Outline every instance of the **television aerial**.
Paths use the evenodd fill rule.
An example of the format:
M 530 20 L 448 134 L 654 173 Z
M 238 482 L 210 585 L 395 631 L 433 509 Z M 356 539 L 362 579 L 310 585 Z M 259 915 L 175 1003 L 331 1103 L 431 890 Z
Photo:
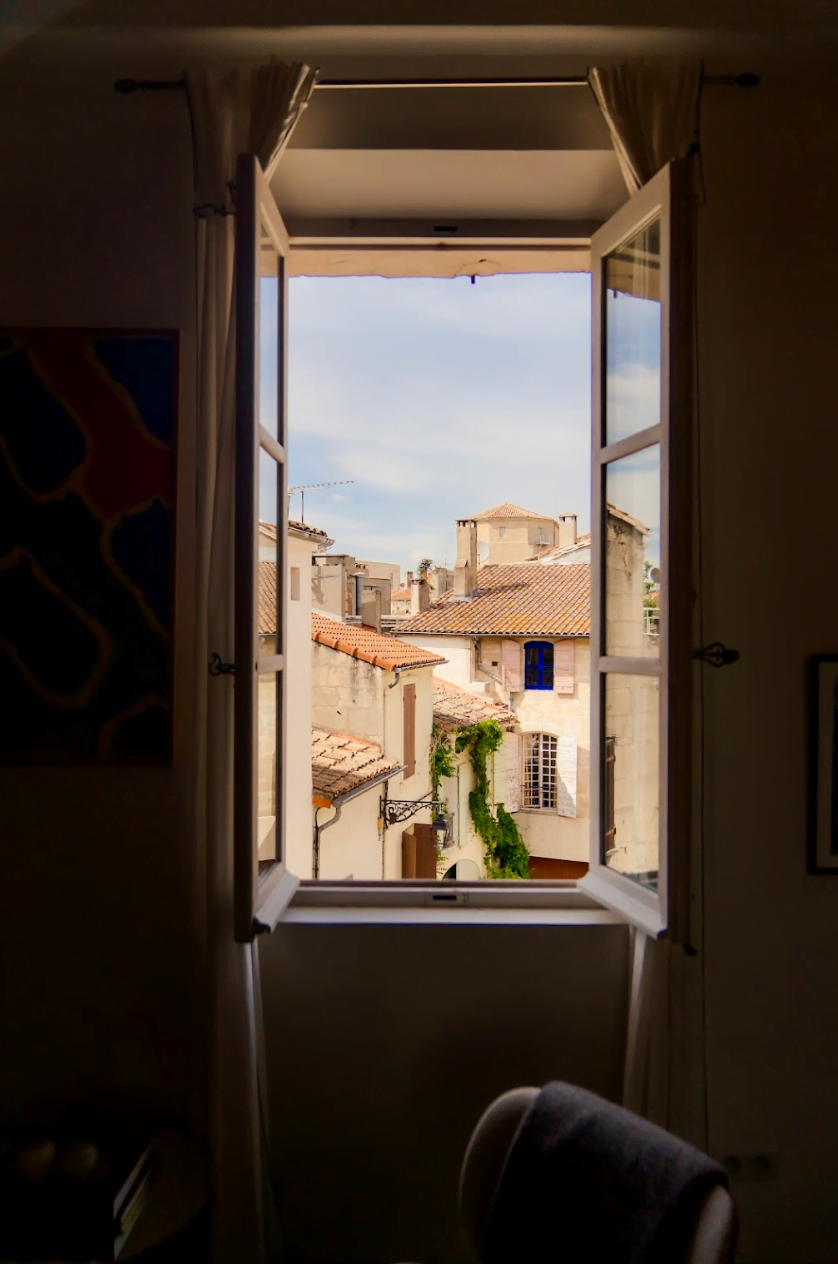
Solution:
M 304 526 L 304 509 L 305 495 L 306 491 L 325 489 L 329 487 L 352 484 L 355 480 L 346 479 L 329 481 L 316 484 L 296 486 L 289 488 L 287 492 L 290 501 L 291 494 L 300 493 L 301 497 L 301 502 L 300 521 Z

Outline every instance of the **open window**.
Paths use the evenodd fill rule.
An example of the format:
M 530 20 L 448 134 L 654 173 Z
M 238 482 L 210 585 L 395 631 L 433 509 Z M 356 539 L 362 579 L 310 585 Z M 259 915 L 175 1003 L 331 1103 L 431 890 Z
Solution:
M 234 856 L 235 874 L 235 935 L 246 943 L 260 930 L 270 930 L 284 911 L 299 882 L 286 868 L 285 734 L 287 709 L 285 628 L 287 523 L 285 342 L 287 334 L 287 234 L 257 159 L 245 154 L 238 159 L 236 181 L 236 299 L 235 602 Z
M 691 384 L 690 339 L 691 207 L 688 164 L 676 161 L 664 169 L 609 220 L 592 238 L 593 306 L 592 485 L 591 866 L 581 885 L 602 902 L 653 935 L 672 932 L 682 916 L 690 809 L 689 782 L 691 648 L 690 507 Z M 652 591 L 657 612 L 654 622 L 647 617 Z

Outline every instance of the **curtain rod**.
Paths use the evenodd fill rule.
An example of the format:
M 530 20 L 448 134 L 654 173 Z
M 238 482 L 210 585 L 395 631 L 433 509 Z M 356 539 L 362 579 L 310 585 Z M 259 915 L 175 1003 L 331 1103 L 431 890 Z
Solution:
M 453 88 L 568 87 L 588 86 L 588 76 L 557 78 L 492 78 L 447 80 L 441 79 L 329 80 L 320 80 L 315 83 L 315 89 L 344 90 Z M 169 80 L 143 80 L 124 78 L 114 82 L 114 89 L 121 93 L 182 89 L 186 86 L 185 78 Z M 758 86 L 760 82 L 760 75 L 750 72 L 736 74 L 702 75 L 703 85 L 717 85 L 750 88 Z

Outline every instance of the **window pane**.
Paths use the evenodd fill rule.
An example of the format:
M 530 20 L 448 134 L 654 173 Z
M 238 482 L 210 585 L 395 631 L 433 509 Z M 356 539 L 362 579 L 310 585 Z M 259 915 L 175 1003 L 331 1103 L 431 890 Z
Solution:
M 603 789 L 603 863 L 647 887 L 657 890 L 660 799 L 660 689 L 658 677 L 619 674 L 606 676 L 604 695 L 604 732 L 605 783 Z
M 280 713 L 281 676 L 277 673 L 259 674 L 256 703 L 257 717 L 257 840 L 260 869 L 264 868 L 265 863 L 278 859 L 277 852 L 276 826 L 278 798 L 277 789 L 277 718 Z
M 548 644 L 543 647 L 542 656 L 541 686 L 545 689 L 553 689 L 553 644 Z
M 282 442 L 279 432 L 278 415 L 279 385 L 279 353 L 278 304 L 279 298 L 278 257 L 275 251 L 267 251 L 263 249 L 261 257 L 263 274 L 260 279 L 259 294 L 259 423 L 275 438 Z M 273 275 L 263 275 L 270 266 L 273 270 Z
M 556 807 L 556 760 L 557 740 L 555 736 L 542 735 L 541 739 L 542 797 L 541 807 L 553 809 Z
M 606 381 L 605 398 L 606 442 L 614 442 L 660 422 L 661 354 L 660 259 L 660 222 L 655 220 L 622 246 L 605 262 L 605 286 Z
M 277 489 L 278 465 L 264 448 L 259 450 L 259 465 L 258 612 L 258 645 L 260 654 L 277 654 L 278 599 L 277 578 L 280 568 L 280 557 L 277 524 Z
M 638 657 L 658 656 L 662 593 L 660 586 L 660 535 L 661 511 L 660 446 L 653 446 L 611 463 L 606 467 L 605 508 L 605 654 Z
M 530 734 L 525 737 L 524 792 L 524 807 L 540 807 L 540 747 L 538 734 Z

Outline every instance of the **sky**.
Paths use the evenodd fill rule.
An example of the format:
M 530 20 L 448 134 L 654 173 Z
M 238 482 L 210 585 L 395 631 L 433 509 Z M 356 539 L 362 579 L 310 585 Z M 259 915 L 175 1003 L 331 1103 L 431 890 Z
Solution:
M 305 519 L 335 539 L 334 549 L 363 559 L 395 562 L 413 571 L 423 557 L 452 567 L 456 559 L 455 521 L 508 500 L 550 517 L 577 512 L 580 533 L 590 527 L 590 275 L 579 273 L 444 279 L 292 278 L 289 297 L 289 486 L 348 479 L 353 483 L 306 493 Z M 609 398 L 631 410 L 631 429 L 649 415 L 656 366 L 648 360 L 653 331 L 641 317 L 627 320 Z M 262 421 L 269 426 L 275 398 L 276 348 L 275 281 L 263 278 L 261 328 Z M 628 511 L 641 516 L 650 494 L 626 471 L 618 486 Z M 262 480 L 260 517 L 274 519 L 270 487 Z M 290 517 L 300 518 L 300 495 L 290 498 Z M 638 301 L 621 295 L 624 319 Z

